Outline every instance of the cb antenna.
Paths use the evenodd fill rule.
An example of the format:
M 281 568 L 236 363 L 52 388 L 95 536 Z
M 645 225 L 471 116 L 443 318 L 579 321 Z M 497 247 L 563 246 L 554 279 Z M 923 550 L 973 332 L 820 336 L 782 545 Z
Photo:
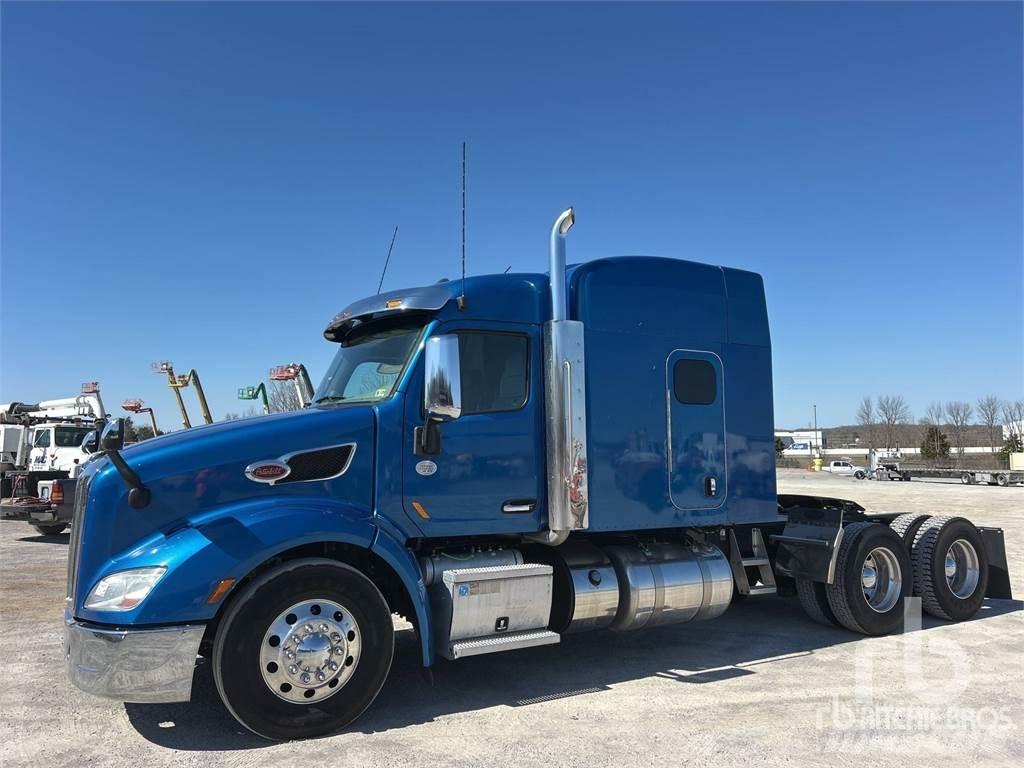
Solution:
M 457 305 L 460 310 L 464 310 L 466 305 L 465 284 L 466 237 L 466 158 L 467 146 L 465 140 L 462 144 L 461 169 L 461 265 L 462 277 L 461 294 L 457 300 Z
M 380 294 L 383 282 L 392 252 L 398 230 L 398 225 L 396 225 L 390 244 L 380 280 L 378 285 L 377 294 Z

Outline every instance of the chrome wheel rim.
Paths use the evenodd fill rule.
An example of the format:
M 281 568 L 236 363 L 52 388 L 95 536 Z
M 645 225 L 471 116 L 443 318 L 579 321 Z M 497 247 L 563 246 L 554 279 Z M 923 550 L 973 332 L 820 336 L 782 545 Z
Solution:
M 332 601 L 313 599 L 294 604 L 283 612 L 273 621 L 263 637 L 260 656 L 260 671 L 265 684 L 280 698 L 296 704 L 308 704 L 323 701 L 341 690 L 354 673 L 361 653 L 361 635 L 358 624 L 345 607 Z
M 980 563 L 977 553 L 972 544 L 965 540 L 959 538 L 951 545 L 946 553 L 944 567 L 946 582 L 951 592 L 959 599 L 966 599 L 973 595 L 978 585 L 980 574 Z
M 865 599 L 870 608 L 879 613 L 884 613 L 892 609 L 899 600 L 902 589 L 902 571 L 898 560 L 893 552 L 887 548 L 877 547 L 869 553 L 862 566 L 862 588 Z

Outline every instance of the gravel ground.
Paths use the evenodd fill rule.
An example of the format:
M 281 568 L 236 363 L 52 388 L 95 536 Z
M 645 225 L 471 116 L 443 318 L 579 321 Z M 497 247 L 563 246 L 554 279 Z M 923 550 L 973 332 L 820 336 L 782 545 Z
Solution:
M 718 620 L 628 634 L 596 633 L 569 637 L 556 646 L 440 663 L 430 678 L 418 667 L 418 649 L 410 631 L 399 631 L 398 654 L 385 690 L 356 726 L 341 735 L 297 744 L 270 744 L 250 735 L 235 724 L 218 699 L 208 665 L 199 668 L 190 705 L 127 705 L 88 697 L 65 682 L 61 646 L 61 618 L 67 536 L 39 537 L 24 522 L 0 522 L 0 648 L 9 665 L 8 683 L 0 689 L 0 766 L 213 766 L 347 765 L 547 766 L 716 765 L 933 765 L 940 756 L 970 765 L 1019 765 L 1024 759 L 1024 625 L 1020 601 L 988 601 L 977 619 L 957 626 L 924 619 L 924 631 L 884 638 L 865 639 L 806 621 L 795 601 L 772 596 L 745 600 Z M 780 491 L 832 495 L 855 499 L 872 511 L 914 511 L 962 514 L 979 523 L 1004 527 L 1015 594 L 1024 596 L 1024 487 L 1004 489 L 937 482 L 889 483 L 861 481 L 780 469 Z

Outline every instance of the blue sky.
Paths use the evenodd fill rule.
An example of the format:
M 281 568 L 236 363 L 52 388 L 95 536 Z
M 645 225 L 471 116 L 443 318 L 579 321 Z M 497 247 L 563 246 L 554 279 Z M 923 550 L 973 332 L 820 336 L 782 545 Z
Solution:
M 401 226 L 385 287 L 416 285 L 458 274 L 458 151 L 463 138 L 470 142 L 469 272 L 545 269 L 547 229 L 566 204 L 577 206 L 578 224 L 569 242 L 570 261 L 637 253 L 680 257 L 755 270 L 765 275 L 774 343 L 776 423 L 806 425 L 814 402 L 822 424 L 849 423 L 863 394 L 903 394 L 919 417 L 930 400 L 1023 395 L 1021 3 L 619 5 L 71 4 L 2 4 L 0 402 L 72 395 L 83 380 L 99 380 L 108 406 L 142 396 L 168 428 L 176 423 L 172 394 L 148 366 L 159 357 L 200 370 L 215 416 L 244 409 L 234 391 L 262 379 L 271 365 L 299 359 L 318 380 L 334 351 L 320 331 L 340 306 L 374 292 L 393 226 Z

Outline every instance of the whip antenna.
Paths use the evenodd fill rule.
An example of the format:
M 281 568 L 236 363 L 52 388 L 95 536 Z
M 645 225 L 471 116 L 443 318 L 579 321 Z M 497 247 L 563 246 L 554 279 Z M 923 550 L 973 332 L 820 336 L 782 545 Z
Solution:
M 398 225 L 396 225 L 390 244 L 380 280 L 378 286 L 377 295 L 381 292 L 383 282 L 392 252 L 398 230 Z
M 461 171 L 461 265 L 462 277 L 461 294 L 458 298 L 457 303 L 459 309 L 464 310 L 466 305 L 465 282 L 466 239 L 466 146 L 467 146 L 465 140 L 462 144 Z

